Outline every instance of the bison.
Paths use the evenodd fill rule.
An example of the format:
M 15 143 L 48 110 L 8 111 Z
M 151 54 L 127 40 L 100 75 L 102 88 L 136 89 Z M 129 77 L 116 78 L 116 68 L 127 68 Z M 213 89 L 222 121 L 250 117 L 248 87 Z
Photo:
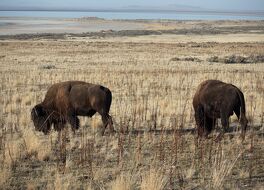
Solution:
M 245 137 L 245 133 L 247 126 L 248 121 L 246 117 L 246 112 L 244 96 L 240 89 L 235 86 L 231 84 L 228 84 L 218 80 L 206 80 L 199 85 L 193 99 L 193 106 L 195 113 L 195 119 L 197 127 L 198 137 L 207 137 L 210 132 L 214 129 L 216 120 L 217 118 L 221 118 L 221 123 L 223 127 L 224 132 L 226 132 L 229 125 L 229 118 L 234 112 L 238 118 L 242 128 L 242 132 L 241 135 L 243 139 Z M 221 137 L 223 134 L 222 130 Z
M 77 130 L 79 127 L 79 120 L 77 116 L 86 116 L 91 117 L 97 112 L 101 115 L 103 124 L 103 128 L 101 130 L 101 134 L 104 135 L 105 130 L 108 125 L 112 133 L 114 131 L 113 124 L 111 116 L 109 114 L 112 98 L 112 94 L 109 89 L 100 85 L 92 84 L 80 81 L 68 81 L 55 84 L 50 87 L 47 92 L 45 98 L 43 102 L 34 106 L 31 112 L 31 118 L 37 131 L 41 131 L 45 134 L 49 133 L 51 129 L 52 123 L 55 130 L 59 131 L 64 127 L 67 122 L 70 124 L 73 131 Z

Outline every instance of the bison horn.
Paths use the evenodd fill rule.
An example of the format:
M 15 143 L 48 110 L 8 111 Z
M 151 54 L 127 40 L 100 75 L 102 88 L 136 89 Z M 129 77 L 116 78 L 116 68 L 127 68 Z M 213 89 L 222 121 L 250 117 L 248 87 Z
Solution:
M 33 109 L 37 117 L 38 117 L 38 114 L 36 108 L 34 107 Z

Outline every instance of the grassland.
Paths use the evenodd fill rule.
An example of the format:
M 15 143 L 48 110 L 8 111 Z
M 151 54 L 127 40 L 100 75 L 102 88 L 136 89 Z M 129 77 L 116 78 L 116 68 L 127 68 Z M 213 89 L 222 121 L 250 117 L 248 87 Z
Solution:
M 264 140 L 263 136 L 264 108 L 264 62 L 254 57 L 264 57 L 264 37 L 257 29 L 262 30 L 263 22 L 242 23 L 228 22 L 216 23 L 218 28 L 228 25 L 228 33 L 221 31 L 217 34 L 199 33 L 183 34 L 163 33 L 158 35 L 114 36 L 102 36 L 98 34 L 94 36 L 67 36 L 57 39 L 48 39 L 37 36 L 20 40 L 8 36 L 0 40 L 0 116 L 0 189 L 141 189 L 145 190 L 152 189 L 262 189 L 264 184 Z M 103 85 L 111 89 L 113 96 L 111 111 L 117 133 L 113 135 L 99 136 L 98 130 L 102 124 L 98 114 L 93 118 L 81 118 L 81 128 L 75 135 L 68 128 L 60 133 L 54 132 L 46 136 L 35 131 L 30 118 L 31 107 L 43 100 L 48 87 L 54 83 L 67 80 L 80 80 Z M 230 131 L 220 143 L 213 140 L 220 130 L 216 129 L 208 140 L 198 141 L 196 137 L 192 105 L 192 98 L 198 84 L 207 79 L 217 79 L 234 84 L 242 90 L 245 96 L 247 112 L 250 128 L 246 135 L 245 141 L 241 142 L 239 125 L 236 117 L 232 117 Z M 220 61 L 231 56 L 253 57 L 251 63 L 227 64 Z M 151 29 L 155 26 L 156 30 L 173 29 L 170 24 L 165 27 L 163 23 L 150 23 Z M 187 30 L 196 26 L 192 21 L 180 24 L 181 29 Z M 213 56 L 221 57 L 218 62 L 209 62 Z M 247 30 L 253 25 L 255 30 Z M 200 24 L 199 30 L 204 31 Z M 220 122 L 217 128 L 221 127 Z

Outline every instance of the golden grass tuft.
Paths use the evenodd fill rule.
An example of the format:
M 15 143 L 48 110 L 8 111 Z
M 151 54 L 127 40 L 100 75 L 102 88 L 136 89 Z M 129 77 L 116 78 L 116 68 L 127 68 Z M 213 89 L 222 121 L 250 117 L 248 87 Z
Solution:
M 133 190 L 134 188 L 134 182 L 132 178 L 133 177 L 128 174 L 121 174 L 112 182 L 111 189 L 114 190 Z
M 54 185 L 54 189 L 57 190 L 69 189 L 70 185 L 72 185 L 71 182 L 72 184 L 71 177 L 72 179 L 71 175 L 61 174 L 58 172 L 56 172 L 55 176 Z
M 141 190 L 161 190 L 165 189 L 165 187 L 168 181 L 167 177 L 159 170 L 153 168 L 148 171 L 142 176 L 142 181 L 140 186 L 141 188 Z
M 48 160 L 50 155 L 51 155 L 51 151 L 50 142 L 44 142 L 44 141 L 39 139 L 39 138 L 31 128 L 30 128 L 23 130 L 23 140 L 25 144 L 27 155 L 30 156 L 35 154 L 37 158 L 38 159 L 42 161 L 47 160 Z

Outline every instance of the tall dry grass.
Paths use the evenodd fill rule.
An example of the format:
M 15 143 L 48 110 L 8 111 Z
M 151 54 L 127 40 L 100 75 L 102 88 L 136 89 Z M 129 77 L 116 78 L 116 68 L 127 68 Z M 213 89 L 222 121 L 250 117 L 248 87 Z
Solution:
M 143 176 L 141 184 L 141 190 L 153 190 L 153 189 L 157 190 L 161 190 L 165 189 L 165 187 L 167 183 L 168 179 L 164 176 L 160 170 L 154 169 L 150 169 L 150 170 L 146 172 Z
M 125 189 L 137 188 L 146 189 L 222 188 L 235 187 L 235 181 L 239 181 L 238 187 L 243 188 L 254 183 L 243 182 L 243 178 L 257 183 L 257 179 L 263 171 L 263 167 L 257 167 L 263 162 L 263 139 L 260 133 L 252 129 L 263 126 L 263 101 L 264 87 L 262 82 L 264 69 L 263 64 L 234 65 L 213 64 L 206 62 L 207 58 L 214 55 L 244 54 L 246 55 L 262 53 L 263 44 L 259 43 L 244 44 L 226 43 L 184 43 L 139 43 L 127 42 L 123 43 L 113 40 L 113 42 L 75 41 L 54 41 L 0 42 L 0 52 L 6 56 L 0 58 L 1 93 L 0 104 L 0 121 L 1 133 L 0 162 L 2 181 L 8 187 L 19 187 L 23 188 L 26 181 L 34 176 L 38 182 L 37 188 L 64 188 L 117 189 L 121 187 Z M 68 129 L 64 133 L 58 134 L 54 131 L 48 136 L 35 132 L 30 117 L 30 110 L 37 103 L 42 101 L 47 90 L 51 84 L 67 80 L 81 80 L 93 83 L 101 84 L 110 88 L 113 94 L 113 100 L 110 113 L 113 117 L 114 125 L 118 132 L 115 136 L 108 136 L 102 137 L 97 134 L 97 130 L 101 125 L 100 115 L 96 115 L 91 119 L 81 118 L 81 128 L 74 136 Z M 220 146 L 211 139 L 202 142 L 198 141 L 195 134 L 185 132 L 195 127 L 192 105 L 192 98 L 198 84 L 207 79 L 217 79 L 232 83 L 242 89 L 246 99 L 247 115 L 250 120 L 250 128 L 243 143 L 237 140 L 238 132 L 233 132 L 226 134 Z M 202 62 L 175 61 L 171 58 L 189 56 L 198 57 Z M 232 117 L 232 127 L 239 126 L 236 118 Z M 46 65 L 54 65 L 54 67 L 42 67 Z M 212 137 L 216 136 L 218 132 L 213 132 Z M 243 154 L 237 150 L 243 150 Z M 26 177 L 18 180 L 22 176 Z

